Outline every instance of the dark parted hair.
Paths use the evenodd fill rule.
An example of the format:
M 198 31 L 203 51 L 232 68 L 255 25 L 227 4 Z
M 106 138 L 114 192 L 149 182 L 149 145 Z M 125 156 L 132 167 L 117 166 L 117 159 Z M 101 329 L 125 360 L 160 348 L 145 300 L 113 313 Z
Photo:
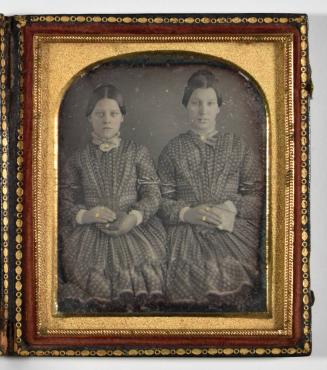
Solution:
M 193 92 L 198 88 L 211 88 L 216 92 L 218 106 L 220 107 L 222 103 L 222 98 L 218 86 L 218 81 L 214 74 L 211 71 L 204 69 L 197 71 L 191 75 L 184 90 L 184 96 L 183 94 L 182 104 L 187 107 L 190 98 Z
M 98 101 L 104 98 L 112 99 L 116 101 L 119 106 L 121 112 L 124 116 L 126 114 L 126 110 L 124 101 L 123 96 L 120 90 L 113 85 L 109 84 L 104 85 L 100 84 L 102 85 L 97 86 L 90 97 L 89 100 L 86 113 L 86 117 L 90 115 L 94 109 Z

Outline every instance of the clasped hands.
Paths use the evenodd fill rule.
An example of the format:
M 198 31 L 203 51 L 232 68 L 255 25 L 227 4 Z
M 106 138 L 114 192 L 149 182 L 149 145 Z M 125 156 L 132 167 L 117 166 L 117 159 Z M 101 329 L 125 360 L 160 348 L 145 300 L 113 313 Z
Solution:
M 113 237 L 117 237 L 125 234 L 135 227 L 137 223 L 137 219 L 135 215 L 124 212 L 115 213 L 115 212 L 108 208 L 103 206 L 97 206 L 89 210 L 85 211 L 82 217 L 82 224 L 95 224 L 100 230 L 108 235 Z
M 237 211 L 234 205 L 231 201 L 227 201 L 223 203 L 216 205 L 209 205 L 205 204 L 194 207 L 189 208 L 184 214 L 183 218 L 185 222 L 196 225 L 204 226 L 208 228 L 216 228 L 227 231 L 232 232 L 234 227 L 235 218 Z

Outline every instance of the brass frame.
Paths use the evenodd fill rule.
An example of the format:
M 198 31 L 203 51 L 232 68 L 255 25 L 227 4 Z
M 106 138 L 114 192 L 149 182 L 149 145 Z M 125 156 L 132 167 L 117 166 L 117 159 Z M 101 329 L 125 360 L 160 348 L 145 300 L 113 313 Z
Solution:
M 22 327 L 21 323 L 22 287 L 21 281 L 22 271 L 20 267 L 22 258 L 22 247 L 23 175 L 23 111 L 21 111 L 21 124 L 18 129 L 17 160 L 17 178 L 18 182 L 16 191 L 17 195 L 16 246 L 16 281 L 15 288 L 16 294 L 15 351 L 21 355 L 48 355 L 59 356 L 72 355 L 109 356 L 132 355 L 197 355 L 202 354 L 217 355 L 263 355 L 298 354 L 310 352 L 309 293 L 308 257 L 309 249 L 308 240 L 309 236 L 308 223 L 308 121 L 307 113 L 308 101 L 308 93 L 306 89 L 308 60 L 307 55 L 307 30 L 305 17 L 291 18 L 259 18 L 255 17 L 241 18 L 195 18 L 189 17 L 185 18 L 137 17 L 133 18 L 127 17 L 121 18 L 117 17 L 51 16 L 31 17 L 31 22 L 88 22 L 159 23 L 163 22 L 196 23 L 280 23 L 295 22 L 301 24 L 301 115 L 301 132 L 302 200 L 302 268 L 304 333 L 306 340 L 304 347 L 280 348 L 236 348 L 178 349 L 128 350 L 124 351 L 118 350 L 76 351 L 71 350 L 63 351 L 28 351 L 21 347 Z M 292 95 L 288 95 L 284 102 L 286 111 L 289 115 L 286 120 L 285 135 L 290 144 L 286 151 L 285 168 L 290 175 L 289 179 L 284 188 L 290 191 L 289 201 L 285 201 L 286 213 L 289 223 L 285 222 L 285 227 L 290 230 L 288 244 L 291 259 L 287 260 L 284 254 L 286 279 L 289 285 L 284 290 L 284 302 L 292 302 L 292 292 L 293 284 L 292 267 L 293 237 L 292 232 L 294 224 L 293 213 L 294 197 L 294 142 L 292 141 L 293 119 Z M 44 189 L 40 188 L 38 181 L 40 177 L 39 168 L 34 162 L 37 158 L 34 145 L 33 156 L 33 191 L 37 189 L 34 195 L 39 196 Z M 289 63 L 285 70 L 288 87 L 288 94 L 293 94 L 291 87 L 293 77 L 290 73 L 292 58 L 288 57 Z M 283 323 L 291 323 L 292 309 L 288 308 L 283 313 Z M 288 325 L 286 330 L 278 328 L 275 335 L 291 335 L 292 327 Z M 21 29 L 25 26 L 27 20 L 23 17 L 15 17 Z M 23 47 L 24 39 L 21 32 L 20 37 L 20 54 L 23 55 Z M 39 94 L 35 94 L 34 104 L 38 111 L 38 100 Z M 196 333 L 196 334 L 217 335 L 217 331 L 211 332 Z M 40 144 L 38 140 L 39 136 L 35 135 L 32 142 Z M 247 330 L 243 331 L 236 334 L 251 335 Z M 44 334 L 44 327 L 39 325 L 40 334 Z M 279 149 L 272 144 L 272 154 Z M 292 53 L 292 47 L 286 48 L 286 53 Z M 38 248 L 36 248 L 37 262 L 40 256 Z M 225 335 L 234 335 L 230 329 Z M 192 334 L 186 330 L 182 335 Z M 93 330 L 83 333 L 94 334 Z M 54 332 L 49 334 L 59 334 L 54 328 Z M 200 35 L 201 42 L 206 41 Z M 270 165 L 273 167 L 275 163 L 271 161 Z M 36 274 L 40 272 L 38 265 Z M 24 84 L 21 80 L 21 90 Z M 36 221 L 38 215 L 34 213 Z M 73 334 L 70 330 L 67 335 Z M 269 212 L 270 218 L 273 212 Z M 38 304 L 40 300 L 36 297 Z M 37 233 L 37 238 L 41 235 Z
M 85 331 L 100 335 L 148 335 L 152 334 L 205 335 L 291 335 L 292 327 L 292 235 L 293 213 L 292 184 L 294 180 L 294 159 L 291 150 L 294 144 L 288 132 L 293 125 L 292 116 L 293 107 L 292 36 L 287 35 L 187 36 L 91 36 L 73 36 L 69 35 L 57 36 L 48 36 L 36 35 L 34 39 L 34 80 L 33 89 L 34 103 L 33 138 L 32 142 L 33 158 L 33 217 L 35 221 L 36 296 L 37 310 L 37 327 L 40 335 L 83 335 Z M 180 50 L 206 53 L 218 57 L 228 56 L 231 62 L 239 65 L 251 75 L 262 88 L 271 107 L 271 124 L 268 128 L 270 145 L 268 145 L 270 153 L 267 157 L 271 173 L 267 177 L 274 180 L 267 182 L 267 194 L 274 198 L 268 208 L 268 245 L 271 249 L 271 265 L 276 267 L 269 269 L 268 288 L 272 295 L 268 314 L 253 314 L 216 317 L 169 317 L 157 316 L 154 322 L 145 317 L 69 317 L 56 315 L 53 293 L 57 291 L 57 258 L 56 254 L 57 236 L 57 225 L 53 220 L 57 219 L 58 188 L 57 158 L 58 138 L 57 116 L 62 96 L 74 78 L 95 62 L 107 57 L 115 57 L 122 54 L 158 50 L 168 50 Z M 253 52 L 245 56 L 239 44 L 237 50 L 230 46 L 235 42 L 240 42 L 251 41 L 255 43 Z M 260 68 L 262 61 L 253 62 L 254 55 L 259 51 L 266 64 L 265 69 Z M 282 189 L 284 196 L 282 200 L 278 200 L 273 189 Z M 278 132 L 285 132 L 286 143 L 276 140 Z M 286 227 L 277 231 L 277 213 Z M 290 173 L 290 184 L 284 184 L 283 173 Z M 277 281 L 282 281 L 281 285 L 284 297 L 278 295 Z M 276 84 L 279 91 L 288 91 L 288 96 L 284 101 L 284 93 L 276 95 Z M 48 72 L 49 60 L 55 73 Z M 276 55 L 279 57 L 278 64 L 272 57 Z M 87 52 L 83 51 L 85 42 L 88 46 Z M 53 280 L 41 278 L 50 275 Z M 277 64 L 280 70 L 274 70 Z M 276 257 L 283 254 L 283 259 Z M 48 304 L 53 301 L 52 307 Z

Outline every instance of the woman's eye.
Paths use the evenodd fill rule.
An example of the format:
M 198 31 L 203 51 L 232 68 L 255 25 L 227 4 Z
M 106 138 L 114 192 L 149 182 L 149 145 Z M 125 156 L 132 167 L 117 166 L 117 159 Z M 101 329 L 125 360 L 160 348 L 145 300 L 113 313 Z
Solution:
M 104 116 L 104 113 L 102 112 L 96 112 L 96 117 L 101 118 L 105 117 Z
M 113 117 L 117 117 L 119 114 L 119 112 L 112 112 L 111 115 Z

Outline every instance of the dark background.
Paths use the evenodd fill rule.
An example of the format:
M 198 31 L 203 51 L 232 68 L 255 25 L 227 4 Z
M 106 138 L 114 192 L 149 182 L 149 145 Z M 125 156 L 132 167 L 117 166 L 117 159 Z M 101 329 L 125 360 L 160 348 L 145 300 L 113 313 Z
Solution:
M 216 59 L 192 53 L 158 53 L 136 54 L 98 64 L 83 72 L 75 78 L 65 94 L 61 105 L 59 119 L 59 141 L 60 165 L 78 148 L 84 146 L 90 139 L 91 128 L 86 116 L 86 109 L 89 97 L 96 86 L 109 83 L 114 85 L 122 91 L 127 111 L 121 130 L 121 137 L 130 138 L 147 147 L 156 161 L 163 147 L 172 138 L 188 129 L 186 110 L 181 102 L 185 85 L 193 72 L 201 68 L 210 69 L 218 78 L 223 101 L 217 121 L 217 130 L 234 132 L 243 137 L 254 150 L 264 156 L 265 140 L 265 125 L 266 121 L 264 99 L 254 83 L 250 81 L 248 76 L 233 66 Z

